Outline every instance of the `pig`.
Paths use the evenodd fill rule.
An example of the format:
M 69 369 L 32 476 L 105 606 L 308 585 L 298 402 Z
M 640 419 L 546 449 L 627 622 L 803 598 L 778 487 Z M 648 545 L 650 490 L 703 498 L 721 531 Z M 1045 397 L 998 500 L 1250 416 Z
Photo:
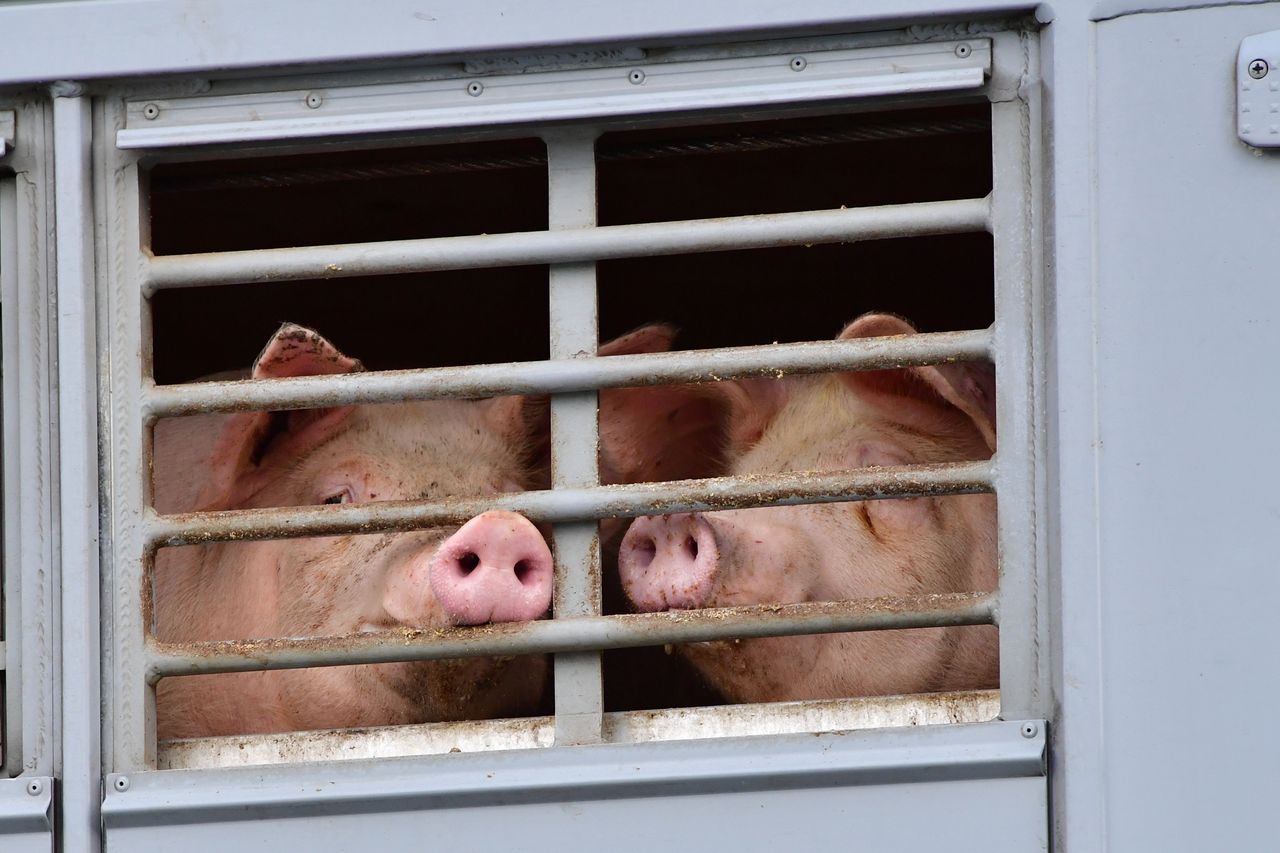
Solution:
M 640 517 L 626 531 L 617 557 L 621 585 L 634 608 L 646 612 L 773 603 L 819 602 L 881 596 L 992 590 L 996 587 L 996 503 L 991 494 L 824 504 Z M 725 473 L 747 475 L 988 459 L 995 450 L 994 371 L 990 365 L 954 365 L 717 383 L 689 392 L 719 397 L 725 407 L 695 430 L 722 435 Z M 901 694 L 991 687 L 997 683 L 998 651 L 996 628 L 977 626 L 720 641 L 679 646 L 679 651 L 730 702 L 755 702 Z M 868 314 L 845 326 L 838 339 L 910 334 L 916 330 L 905 320 L 886 314 Z
M 548 611 L 552 592 L 552 556 L 540 529 L 515 512 L 487 512 L 456 528 L 165 548 L 157 553 L 154 590 L 156 637 L 167 642 L 349 634 L 402 627 L 425 628 L 538 619 Z M 549 485 L 549 431 L 546 398 L 512 396 L 480 400 L 440 400 L 166 419 L 155 425 L 153 503 L 160 513 L 495 495 Z M 546 656 L 532 655 L 179 677 L 162 680 L 157 689 L 157 731 L 160 739 L 503 717 L 534 712 L 543 696 L 548 669 Z M 251 368 L 252 378 L 352 373 L 363 367 L 313 330 L 286 323 L 270 340 Z M 626 411 L 638 402 L 632 392 L 604 392 L 601 470 L 614 482 L 650 479 L 669 470 L 680 476 L 681 453 L 661 458 L 637 450 L 612 412 Z M 673 333 L 669 327 L 651 325 L 601 347 L 601 355 L 665 350 Z M 664 401 L 650 399 L 656 413 Z

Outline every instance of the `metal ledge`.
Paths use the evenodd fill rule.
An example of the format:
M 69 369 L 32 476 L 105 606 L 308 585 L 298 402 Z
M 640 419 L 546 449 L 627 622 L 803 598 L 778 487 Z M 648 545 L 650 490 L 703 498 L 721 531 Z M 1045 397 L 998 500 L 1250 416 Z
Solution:
M 1045 773 L 1044 723 L 995 721 L 981 724 L 830 734 L 732 738 L 433 756 L 407 759 L 207 770 L 146 771 L 108 776 L 102 819 L 107 829 L 306 817 L 616 799 L 630 797 L 804 789 L 901 783 L 1043 777 Z
M 239 95 L 140 99 L 129 103 L 125 127 L 115 135 L 119 149 L 140 149 L 312 138 L 557 121 L 832 100 L 861 97 L 976 89 L 984 85 L 991 66 L 991 40 L 975 38 L 966 40 L 835 50 L 813 50 L 792 54 L 659 62 L 636 61 L 636 65 L 506 74 Z

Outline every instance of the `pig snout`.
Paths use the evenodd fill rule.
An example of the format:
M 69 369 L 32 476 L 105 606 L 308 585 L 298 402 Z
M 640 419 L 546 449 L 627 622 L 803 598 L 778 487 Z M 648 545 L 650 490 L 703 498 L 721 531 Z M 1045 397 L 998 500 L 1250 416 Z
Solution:
M 520 514 L 503 511 L 490 511 L 471 519 L 439 547 L 431 562 L 430 583 L 433 592 L 453 624 L 462 625 L 532 620 L 542 616 L 551 606 L 553 563 L 549 548 L 537 528 Z
M 701 515 L 694 513 L 636 518 L 621 542 L 618 560 L 620 576 L 625 593 L 640 611 L 699 608 L 706 605 L 714 590 L 719 562 L 719 553 L 713 528 Z

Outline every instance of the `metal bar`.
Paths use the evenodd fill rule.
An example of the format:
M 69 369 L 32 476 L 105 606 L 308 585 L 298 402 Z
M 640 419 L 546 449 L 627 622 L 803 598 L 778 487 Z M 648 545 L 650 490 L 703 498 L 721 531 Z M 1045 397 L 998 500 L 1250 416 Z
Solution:
M 501 655 L 574 652 L 680 643 L 827 633 L 993 624 L 996 617 L 997 593 L 950 593 L 836 602 L 814 602 L 606 616 L 568 617 L 545 621 L 433 629 L 400 630 L 343 636 L 184 643 L 152 642 L 147 675 L 151 681 L 170 676 Z
M 64 851 L 100 850 L 101 765 L 100 736 L 99 570 L 98 555 L 97 360 L 90 145 L 92 133 L 90 101 L 76 84 L 58 84 L 53 87 L 58 331 L 58 433 L 60 468 L 60 508 L 62 645 L 60 843 Z
M 19 426 L 19 312 L 17 214 L 17 196 L 14 178 L 2 178 L 0 182 L 0 304 L 4 309 L 0 314 L 0 344 L 3 348 L 2 396 L 3 451 L 0 456 L 3 479 L 3 559 L 0 570 L 5 640 L 0 660 L 5 670 L 0 708 L 3 713 L 3 725 L 0 729 L 0 777 L 16 776 L 22 765 L 22 735 L 23 577 L 20 547 L 22 495 L 24 491 L 20 473 L 22 456 Z
M 975 361 L 989 358 L 992 338 L 989 329 L 848 340 L 614 356 L 596 359 L 561 358 L 548 361 L 373 372 L 337 375 L 154 386 L 146 391 L 145 410 L 153 418 L 255 409 L 281 410 L 452 397 L 482 397 L 512 394 L 562 394 L 597 389 L 681 383 L 698 383 L 757 376 L 779 378 L 785 375 L 835 371 L 888 369 L 958 361 Z
M 620 258 L 885 239 L 987 230 L 989 205 L 986 198 L 926 202 L 872 207 L 514 233 L 151 257 L 142 287 L 146 295 L 162 289 L 254 282 L 283 281 L 531 265 L 581 263 Z
M 546 136 L 548 169 L 548 226 L 551 230 L 588 229 L 596 226 L 597 212 L 594 132 L 579 130 Z M 595 263 L 554 264 L 549 271 L 549 357 L 564 360 L 595 355 L 598 343 L 598 301 Z M 599 486 L 598 451 L 599 447 L 598 396 L 594 389 L 551 398 L 551 442 L 553 487 L 558 490 Z M 598 650 L 556 654 L 554 664 L 555 740 L 559 746 L 600 742 L 603 722 L 602 659 Z M 594 519 L 557 524 L 553 530 L 555 565 L 554 615 L 557 619 L 598 616 L 601 610 L 599 528 Z
M 747 478 L 730 477 L 514 493 L 483 499 L 461 499 L 437 502 L 393 501 L 343 505 L 222 511 L 168 515 L 149 514 L 147 537 L 152 548 L 222 541 L 241 541 L 371 533 L 458 524 L 491 509 L 519 512 L 534 521 L 556 523 L 651 514 L 781 506 L 815 503 L 983 493 L 992 491 L 992 463 L 983 461 L 858 469 L 845 472 L 797 472 Z
M 1003 714 L 1016 718 L 1048 715 L 1047 666 L 1041 660 L 1048 648 L 1047 623 L 1040 618 L 1045 584 L 1040 553 L 1043 543 L 1038 533 L 1044 522 L 1037 512 L 1045 497 L 1036 482 L 1044 452 L 1037 427 L 1038 419 L 1034 335 L 1040 321 L 1037 314 L 1036 273 L 1031 259 L 1033 182 L 1029 159 L 1032 137 L 1026 100 L 1018 98 L 992 104 L 993 236 L 996 316 L 993 350 L 997 366 L 997 428 L 1000 450 L 995 472 L 999 506 L 999 542 L 1002 615 L 1000 637 L 1000 681 Z M 1022 67 L 1025 53 L 1016 35 L 998 41 L 1000 52 L 1007 52 L 1010 68 Z

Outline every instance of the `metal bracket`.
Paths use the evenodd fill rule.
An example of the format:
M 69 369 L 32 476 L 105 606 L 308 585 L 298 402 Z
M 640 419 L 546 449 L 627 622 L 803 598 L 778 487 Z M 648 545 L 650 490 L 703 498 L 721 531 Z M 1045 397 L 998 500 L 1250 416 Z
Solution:
M 16 130 L 16 115 L 14 110 L 0 110 L 0 160 L 14 147 Z
M 1262 148 L 1280 148 L 1280 29 L 1265 33 L 1255 34 L 1243 39 L 1236 59 L 1237 99 L 1237 130 L 1239 138 L 1251 146 Z

